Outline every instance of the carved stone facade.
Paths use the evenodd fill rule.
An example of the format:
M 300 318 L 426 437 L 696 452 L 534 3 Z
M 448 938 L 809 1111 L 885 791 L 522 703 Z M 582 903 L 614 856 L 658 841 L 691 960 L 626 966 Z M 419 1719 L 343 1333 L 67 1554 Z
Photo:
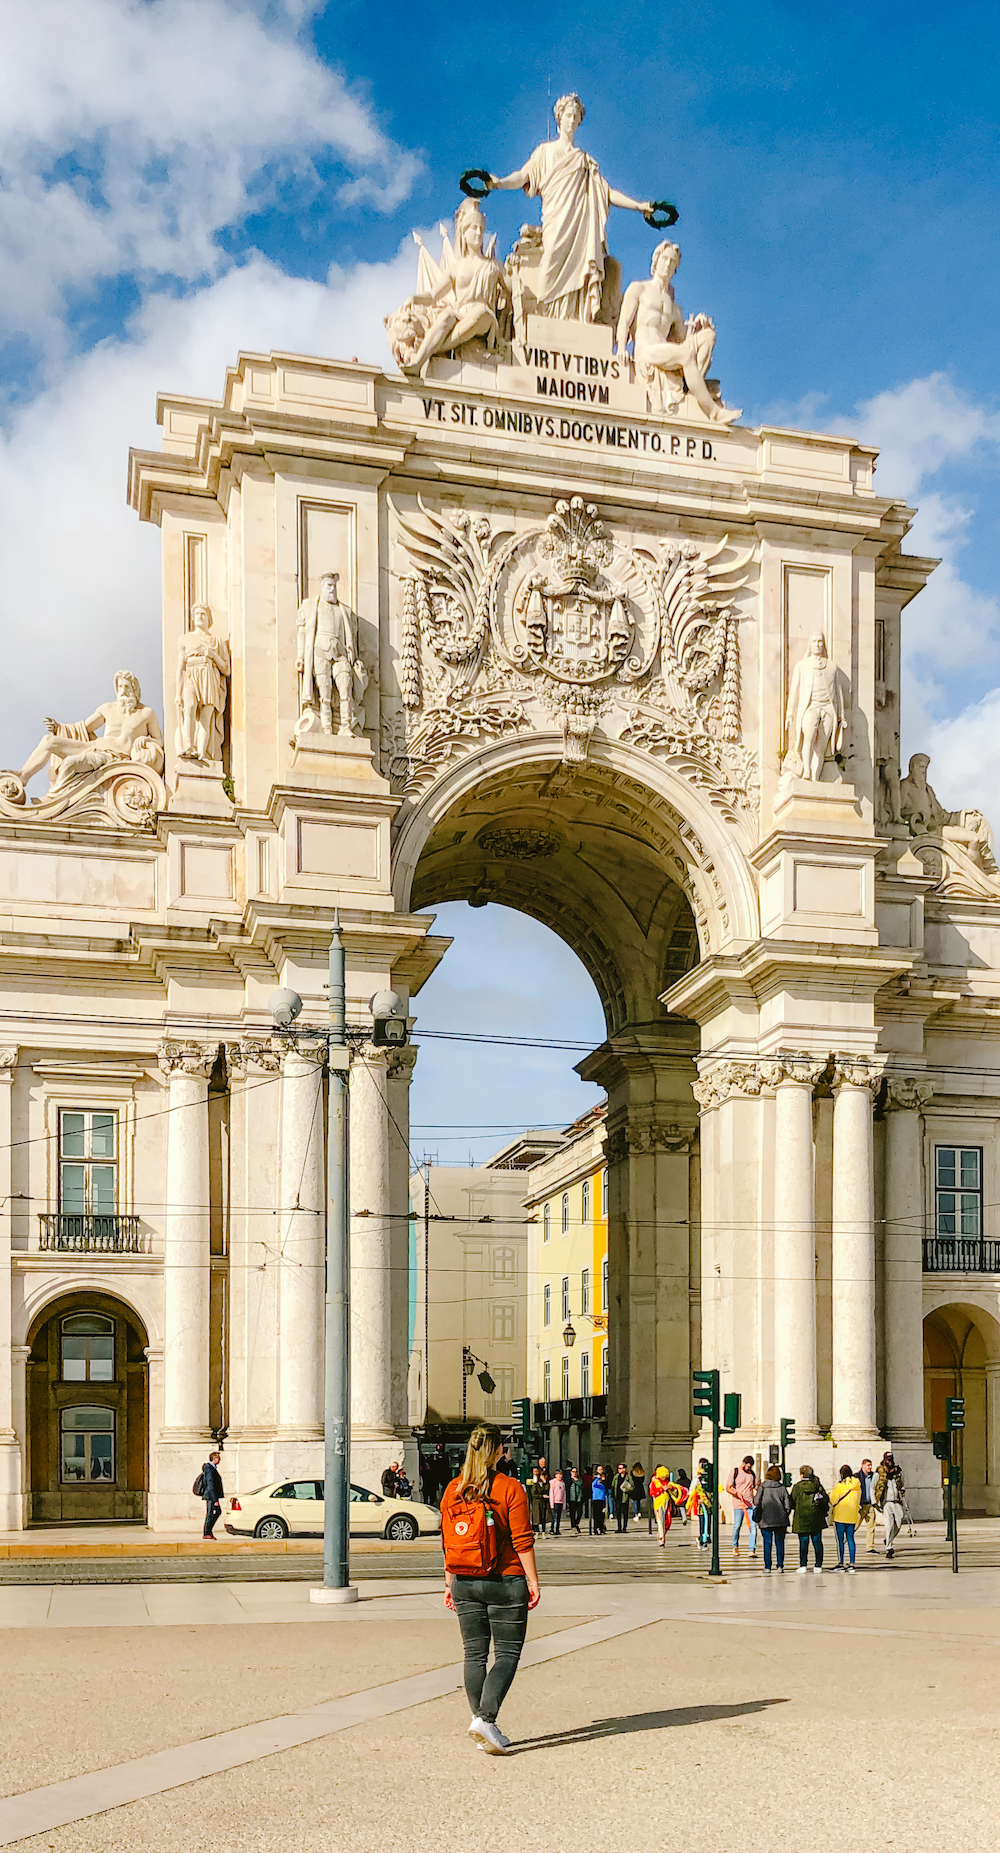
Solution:
M 86 720 L 49 723 L 25 766 L 0 775 L 1 961 L 11 1063 L 0 1063 L 0 1195 L 12 1286 L 0 1368 L 0 1498 L 9 1524 L 32 1517 L 32 1399 L 71 1305 L 113 1322 L 122 1370 L 142 1376 L 149 1433 L 123 1447 L 120 1496 L 169 1529 L 192 1524 L 191 1484 L 210 1434 L 225 1431 L 230 1484 L 320 1471 L 324 1077 L 320 1049 L 275 1042 L 266 999 L 287 984 L 305 1000 L 299 1028 L 322 1030 L 330 923 L 339 907 L 347 950 L 349 1022 L 360 1037 L 375 989 L 414 999 L 444 953 L 432 910 L 452 898 L 520 907 L 561 934 L 590 972 L 605 1010 L 607 1040 L 579 1065 L 608 1095 L 608 1441 L 677 1461 L 691 1445 L 690 1368 L 712 1362 L 745 1401 L 734 1453 L 764 1447 L 789 1413 L 825 1474 L 885 1434 L 906 1451 L 913 1509 L 935 1510 L 940 1496 L 926 1436 L 943 1378 L 982 1385 L 982 1441 L 967 1440 L 966 1498 L 986 1506 L 1000 1481 L 985 1413 L 1000 1367 L 1000 1279 L 991 1218 L 998 1187 L 1000 888 L 987 821 L 938 803 L 921 754 L 899 776 L 901 614 L 934 567 L 904 551 L 911 511 L 873 484 L 874 449 L 846 438 L 740 425 L 705 372 L 716 333 L 708 317 L 675 315 L 664 204 L 619 194 L 577 145 L 578 100 L 560 99 L 559 134 L 524 169 L 542 216 L 501 263 L 470 208 L 392 335 L 403 370 L 284 354 L 241 354 L 215 399 L 162 396 L 163 448 L 131 456 L 130 502 L 162 535 L 166 739 L 129 673 Z M 355 1414 L 356 1478 L 415 1445 L 406 1425 L 408 1059 L 352 1063 L 357 1329 L 366 1351 Z M 627 295 L 605 237 L 618 205 L 649 219 L 653 274 Z M 941 1354 L 924 1400 L 921 1319 Z

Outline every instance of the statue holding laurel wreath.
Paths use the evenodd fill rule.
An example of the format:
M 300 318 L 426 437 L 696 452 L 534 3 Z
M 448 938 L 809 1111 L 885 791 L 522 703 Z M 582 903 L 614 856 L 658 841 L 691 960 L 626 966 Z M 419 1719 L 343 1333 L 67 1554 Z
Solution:
M 540 197 L 542 205 L 541 264 L 531 283 L 538 313 L 550 317 L 595 323 L 601 312 L 607 255 L 606 228 L 610 205 L 640 212 L 659 229 L 676 221 L 677 211 L 665 202 L 638 201 L 609 186 L 593 158 L 575 146 L 575 135 L 586 113 L 579 97 L 573 93 L 560 97 L 553 108 L 559 137 L 538 146 L 525 166 L 502 178 L 481 170 L 469 170 L 462 178 L 463 191 L 473 194 L 472 180 L 482 182 L 482 192 L 523 189 L 530 197 Z

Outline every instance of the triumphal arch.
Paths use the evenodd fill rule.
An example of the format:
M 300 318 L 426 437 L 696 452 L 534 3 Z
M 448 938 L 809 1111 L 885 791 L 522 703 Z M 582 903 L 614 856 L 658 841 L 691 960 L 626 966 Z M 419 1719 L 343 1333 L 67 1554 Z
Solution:
M 335 906 L 344 925 L 352 1024 L 383 986 L 413 999 L 446 950 L 433 908 L 456 897 L 523 908 L 572 945 L 600 991 L 607 1034 L 579 1071 L 607 1090 L 610 1185 L 609 1444 L 613 1455 L 677 1461 L 693 1447 L 689 1371 L 710 1363 L 744 1399 L 731 1453 L 765 1450 L 784 1414 L 821 1472 L 892 1445 L 903 1459 L 914 1510 L 940 1511 L 940 1476 L 928 1443 L 945 1393 L 966 1390 L 966 1504 L 996 1511 L 1000 1259 L 993 1231 L 1000 1062 L 1000 883 L 984 818 L 942 809 L 918 754 L 903 777 L 899 759 L 900 631 L 934 563 L 904 550 L 913 511 L 875 487 L 875 450 L 848 437 L 746 425 L 714 379 L 714 323 L 678 307 L 680 248 L 661 235 L 672 209 L 617 192 L 575 144 L 583 109 L 561 98 L 557 136 L 512 176 L 471 175 L 439 257 L 421 246 L 413 295 L 387 318 L 385 366 L 289 353 L 240 354 L 215 401 L 162 394 L 160 450 L 132 453 L 128 491 L 136 514 L 163 534 L 164 724 L 126 672 L 103 707 L 81 688 L 83 720 L 46 722 L 35 755 L 0 778 L 3 1010 L 0 1181 L 11 1280 L 0 1403 L 6 1521 L 148 1514 L 162 1527 L 191 1523 L 190 1486 L 209 1433 L 224 1430 L 231 1486 L 322 1471 L 324 1045 L 275 1041 L 266 1001 L 277 984 L 301 993 L 305 1028 L 324 1022 L 327 945 Z M 406 1445 L 408 1090 L 414 1056 L 357 1042 L 351 1070 L 354 1474 L 369 1477 Z M 487 194 L 509 185 L 541 200 L 541 216 L 499 257 Z M 607 246 L 620 210 L 650 218 L 648 275 L 624 279 Z

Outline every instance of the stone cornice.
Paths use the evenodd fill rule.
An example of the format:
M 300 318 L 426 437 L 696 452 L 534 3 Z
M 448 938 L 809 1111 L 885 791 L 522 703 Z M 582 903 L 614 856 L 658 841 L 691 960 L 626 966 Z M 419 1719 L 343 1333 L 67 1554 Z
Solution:
M 659 999 L 672 1012 L 704 1025 L 733 1002 L 758 1005 L 784 990 L 808 987 L 812 994 L 828 1001 L 846 995 L 855 999 L 860 991 L 874 994 L 893 979 L 910 971 L 918 955 L 883 951 L 876 947 L 832 947 L 811 942 L 762 940 L 737 953 L 711 955 L 673 985 Z

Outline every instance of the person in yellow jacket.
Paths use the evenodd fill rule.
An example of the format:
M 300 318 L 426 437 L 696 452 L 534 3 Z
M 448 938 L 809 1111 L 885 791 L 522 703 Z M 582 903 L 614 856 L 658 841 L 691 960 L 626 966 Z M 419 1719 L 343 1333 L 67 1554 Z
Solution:
M 830 1517 L 835 1526 L 838 1554 L 838 1570 L 845 1570 L 844 1558 L 846 1545 L 849 1561 L 846 1567 L 847 1574 L 855 1574 L 855 1529 L 860 1517 L 861 1495 L 861 1481 L 854 1475 L 850 1465 L 841 1466 L 839 1479 L 830 1493 Z
M 659 1547 L 664 1548 L 666 1531 L 672 1523 L 671 1484 L 669 1469 L 659 1464 L 649 1482 L 649 1492 L 652 1499 Z

